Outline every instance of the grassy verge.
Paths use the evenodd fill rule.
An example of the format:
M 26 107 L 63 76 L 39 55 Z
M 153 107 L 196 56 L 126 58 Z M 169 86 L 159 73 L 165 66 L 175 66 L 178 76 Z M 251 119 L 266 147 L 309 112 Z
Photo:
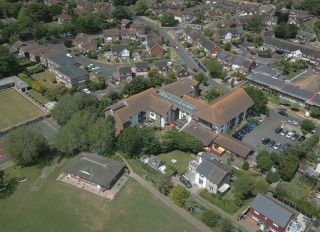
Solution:
M 44 96 L 38 92 L 34 90 L 30 90 L 29 92 L 28 90 L 28 95 L 29 95 L 37 101 L 43 105 L 47 104 L 49 101 L 49 99 L 48 99 Z

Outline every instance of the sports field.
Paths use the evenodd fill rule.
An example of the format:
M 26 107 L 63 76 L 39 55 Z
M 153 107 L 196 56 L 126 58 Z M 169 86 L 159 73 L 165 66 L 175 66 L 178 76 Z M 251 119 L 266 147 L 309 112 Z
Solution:
M 0 130 L 16 124 L 38 116 L 43 114 L 44 113 L 13 89 L 7 89 L 9 90 L 1 91 L 0 94 Z
M 57 232 L 88 232 L 92 231 L 107 232 L 194 232 L 201 232 L 157 198 L 137 182 L 132 179 L 124 188 L 116 200 L 111 202 L 103 198 L 87 192 L 81 189 L 68 185 L 57 180 L 56 179 L 61 172 L 61 168 L 65 163 L 64 159 L 49 175 L 42 186 L 38 191 L 30 191 L 41 174 L 41 169 L 34 167 L 19 169 L 15 170 L 13 167 L 5 170 L 5 174 L 9 174 L 7 178 L 11 176 L 26 176 L 28 180 L 19 184 L 17 189 L 9 198 L 0 200 L 1 217 L 0 218 L 1 231 L 20 232 Z

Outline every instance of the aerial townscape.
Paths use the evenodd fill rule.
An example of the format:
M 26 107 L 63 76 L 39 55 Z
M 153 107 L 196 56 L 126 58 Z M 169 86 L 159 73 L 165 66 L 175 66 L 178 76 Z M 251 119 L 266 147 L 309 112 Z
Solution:
M 320 0 L 79 0 L 0 0 L 0 232 L 256 232 L 320 232 Z

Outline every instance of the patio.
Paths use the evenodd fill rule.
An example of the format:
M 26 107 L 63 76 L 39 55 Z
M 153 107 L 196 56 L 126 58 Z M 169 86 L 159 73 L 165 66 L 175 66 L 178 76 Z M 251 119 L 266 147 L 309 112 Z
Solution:
M 131 178 L 126 175 L 122 175 L 112 188 L 113 189 L 103 191 L 102 189 L 97 187 L 98 186 L 94 184 L 86 181 L 83 181 L 85 180 L 72 176 L 67 175 L 69 174 L 63 173 L 56 179 L 58 180 L 73 186 L 84 190 L 110 200 L 113 200 L 130 179 Z

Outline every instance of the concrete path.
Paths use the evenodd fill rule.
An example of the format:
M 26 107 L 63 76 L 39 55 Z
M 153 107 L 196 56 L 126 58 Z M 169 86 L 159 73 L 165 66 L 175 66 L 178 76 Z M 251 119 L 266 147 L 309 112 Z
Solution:
M 138 175 L 133 172 L 130 166 L 126 160 L 119 154 L 117 152 L 117 155 L 121 158 L 128 168 L 129 168 L 131 177 L 137 181 L 147 189 L 154 195 L 176 212 L 181 216 L 198 228 L 200 230 L 204 232 L 212 232 L 212 230 L 203 223 L 194 217 L 188 212 L 182 208 L 179 207 L 169 198 L 160 193 L 160 192 L 144 179 Z
M 4 170 L 12 166 L 14 166 L 14 162 L 12 161 L 7 161 L 7 162 L 0 164 L 0 170 Z

